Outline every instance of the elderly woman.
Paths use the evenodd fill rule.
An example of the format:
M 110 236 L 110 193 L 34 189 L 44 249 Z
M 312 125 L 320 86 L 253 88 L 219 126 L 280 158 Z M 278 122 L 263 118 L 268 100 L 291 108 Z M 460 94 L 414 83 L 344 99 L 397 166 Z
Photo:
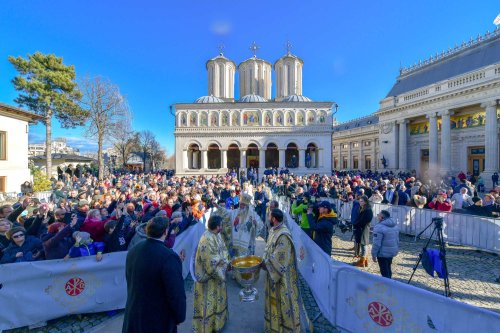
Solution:
M 100 210 L 98 209 L 91 209 L 88 213 L 83 223 L 80 228 L 80 231 L 86 232 L 90 234 L 91 238 L 99 242 L 102 242 L 106 233 L 104 227 L 105 221 L 103 221 Z
M 26 230 L 22 227 L 14 227 L 7 232 L 7 236 L 11 241 L 8 247 L 4 251 L 0 264 L 19 262 L 34 261 L 42 259 L 44 254 L 42 243 L 37 237 L 26 235 Z

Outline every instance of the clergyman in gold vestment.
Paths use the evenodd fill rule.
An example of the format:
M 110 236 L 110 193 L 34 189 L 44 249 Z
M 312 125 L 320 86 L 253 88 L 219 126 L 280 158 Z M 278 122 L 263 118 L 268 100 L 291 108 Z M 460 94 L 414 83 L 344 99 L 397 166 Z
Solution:
M 267 276 L 265 284 L 265 333 L 297 333 L 301 332 L 301 310 L 302 312 L 302 331 L 310 331 L 311 328 L 300 297 L 298 286 L 298 274 L 296 264 L 295 251 L 290 231 L 283 222 L 284 215 L 280 209 L 273 209 L 270 214 L 270 219 L 271 227 L 266 245 L 263 261 L 263 269 L 267 270 Z
M 220 234 L 222 227 L 222 217 L 213 214 L 208 221 L 208 228 L 200 239 L 196 253 L 195 260 L 195 275 L 196 279 L 194 287 L 193 333 L 207 333 L 220 332 L 224 328 L 228 315 L 227 291 L 226 282 L 226 273 L 229 263 L 228 252 Z

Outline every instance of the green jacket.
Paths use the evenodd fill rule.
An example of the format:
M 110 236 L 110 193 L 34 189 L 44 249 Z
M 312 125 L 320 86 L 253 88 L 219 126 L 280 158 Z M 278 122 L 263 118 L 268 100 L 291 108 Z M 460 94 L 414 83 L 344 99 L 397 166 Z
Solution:
M 303 229 L 310 229 L 310 227 L 307 216 L 307 211 L 308 205 L 304 203 L 301 204 L 297 206 L 295 200 L 292 206 L 292 213 L 296 215 L 301 214 L 301 220 L 300 227 Z

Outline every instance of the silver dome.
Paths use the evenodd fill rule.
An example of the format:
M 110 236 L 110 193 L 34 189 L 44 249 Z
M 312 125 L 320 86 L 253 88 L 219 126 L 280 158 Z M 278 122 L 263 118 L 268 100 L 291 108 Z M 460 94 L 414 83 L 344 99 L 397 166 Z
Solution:
M 224 100 L 221 99 L 217 97 L 210 95 L 212 96 L 203 96 L 196 99 L 194 103 L 224 103 Z
M 250 94 L 242 97 L 239 101 L 240 102 L 248 103 L 261 102 L 266 102 L 268 101 L 264 98 L 258 95 L 254 94 Z
M 311 102 L 313 101 L 309 98 L 305 96 L 301 95 L 290 95 L 286 97 L 281 101 L 284 102 Z

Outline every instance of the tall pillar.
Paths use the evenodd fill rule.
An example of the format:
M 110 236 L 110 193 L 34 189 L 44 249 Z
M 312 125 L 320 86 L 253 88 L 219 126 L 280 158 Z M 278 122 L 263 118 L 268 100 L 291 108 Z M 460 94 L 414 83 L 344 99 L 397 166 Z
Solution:
M 426 116 L 429 120 L 429 175 L 435 176 L 438 170 L 438 135 L 437 120 L 436 113 L 434 112 Z
M 208 169 L 208 165 L 207 150 L 202 150 L 201 153 L 202 153 L 201 158 L 201 168 L 204 169 Z
M 280 168 L 284 168 L 285 166 L 285 150 L 287 149 L 284 149 L 280 148 L 279 151 L 279 166 Z
M 259 168 L 258 172 L 259 174 L 259 178 L 262 178 L 264 174 L 265 168 L 265 157 L 266 149 L 267 148 L 263 147 L 259 150 Z M 261 181 L 259 180 L 258 180 L 259 182 Z
M 299 154 L 298 159 L 299 157 L 299 162 L 298 167 L 301 168 L 305 168 L 305 149 L 299 148 Z
M 246 149 L 240 149 L 240 169 L 245 169 L 247 168 L 246 161 L 247 163 L 246 153 Z
M 324 166 L 324 153 L 323 148 L 318 148 L 318 160 L 316 164 L 316 167 L 319 168 L 323 168 Z
M 348 154 L 347 163 L 347 169 L 352 169 L 352 142 L 349 142 L 348 145 L 348 152 L 347 156 Z
M 340 143 L 339 142 L 338 159 L 337 170 L 341 170 L 343 169 L 342 160 L 342 145 L 344 144 Z
M 377 170 L 378 158 L 376 154 L 376 140 L 372 140 L 371 143 L 371 170 L 373 171 Z
M 499 171 L 499 151 L 498 134 L 497 111 L 497 100 L 493 100 L 481 104 L 481 107 L 485 108 L 486 112 L 485 125 L 485 169 L 482 176 L 485 182 L 486 188 L 492 188 L 492 181 L 491 177 L 493 173 Z
M 227 169 L 227 150 L 222 150 L 221 153 L 222 153 L 221 164 L 221 168 L 226 169 Z
M 187 150 L 183 150 L 182 155 L 182 169 L 187 169 L 189 168 L 188 161 L 188 152 Z
M 191 163 L 192 169 L 199 169 L 200 166 L 198 164 L 200 151 L 196 150 L 197 151 L 192 151 L 191 158 Z
M 402 170 L 406 171 L 408 169 L 407 164 L 407 121 L 408 120 L 404 119 L 400 121 L 399 122 L 399 169 Z
M 360 140 L 358 143 L 358 148 L 359 146 L 358 153 L 359 151 L 358 158 L 358 169 L 361 170 L 365 170 L 365 166 L 364 164 L 365 162 L 363 148 L 363 140 Z
M 440 171 L 441 175 L 447 175 L 451 170 L 451 124 L 450 115 L 453 113 L 448 110 L 446 110 L 440 113 L 442 118 L 441 137 L 441 164 Z

